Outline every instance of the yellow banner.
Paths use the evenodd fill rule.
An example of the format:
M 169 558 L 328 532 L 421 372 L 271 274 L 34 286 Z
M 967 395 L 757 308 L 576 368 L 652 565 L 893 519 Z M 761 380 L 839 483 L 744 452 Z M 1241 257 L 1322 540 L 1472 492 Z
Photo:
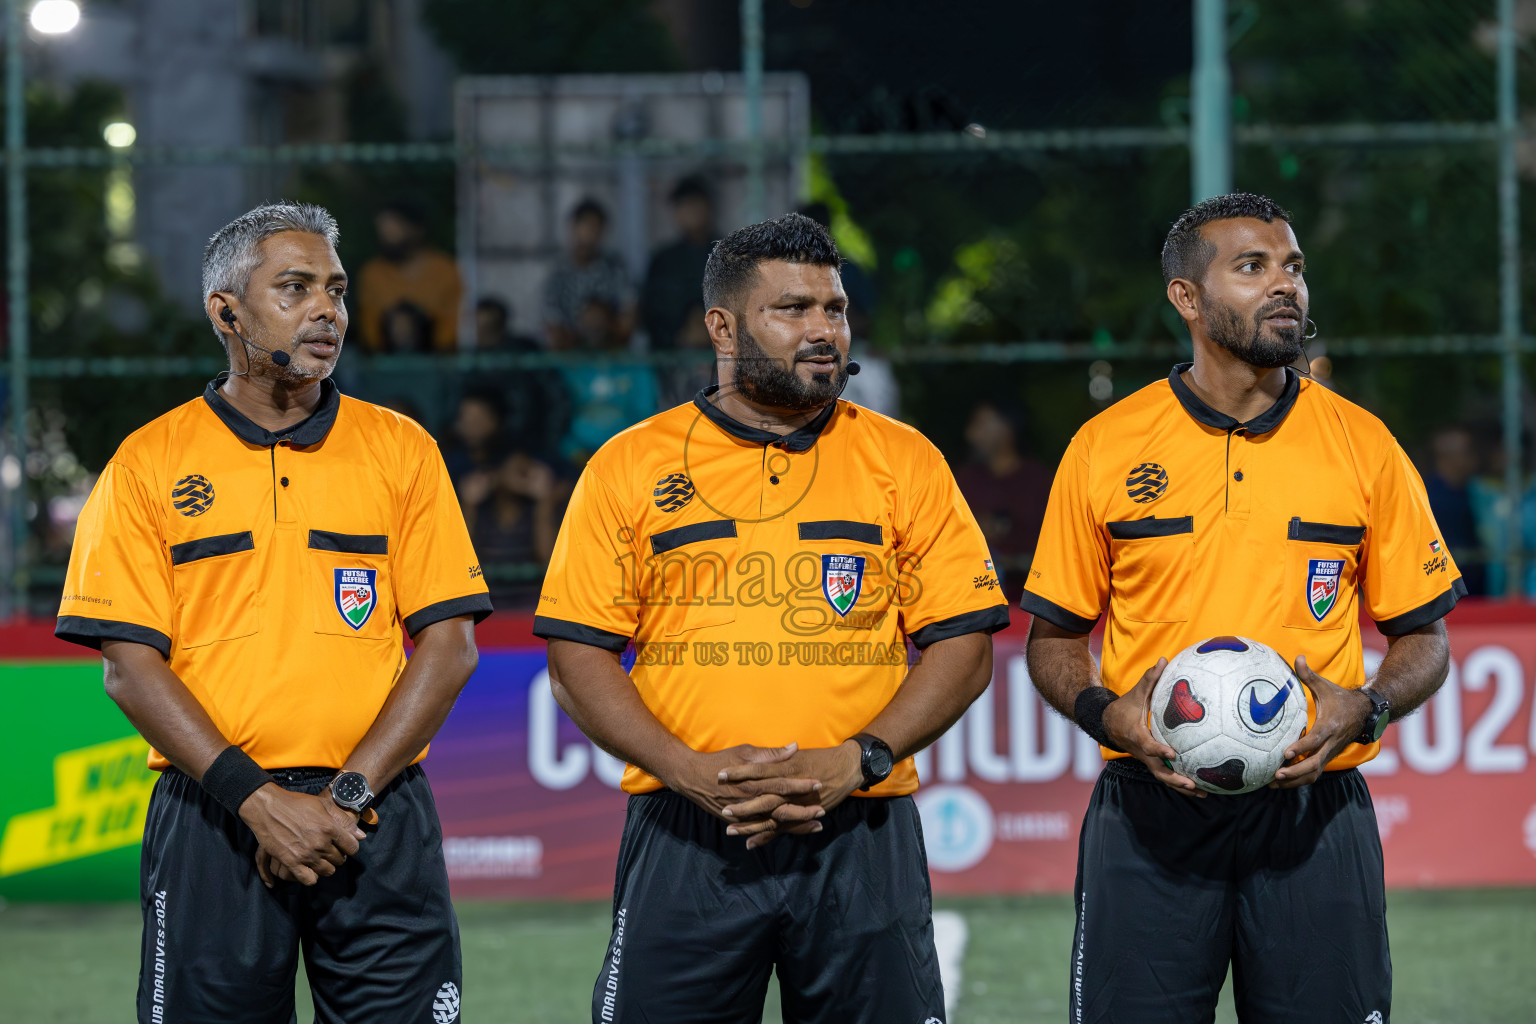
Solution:
M 85 857 L 142 841 L 150 793 L 159 774 L 146 768 L 147 742 L 135 736 L 58 754 L 54 761 L 55 806 L 17 815 L 10 820 L 0 841 L 0 878 Z

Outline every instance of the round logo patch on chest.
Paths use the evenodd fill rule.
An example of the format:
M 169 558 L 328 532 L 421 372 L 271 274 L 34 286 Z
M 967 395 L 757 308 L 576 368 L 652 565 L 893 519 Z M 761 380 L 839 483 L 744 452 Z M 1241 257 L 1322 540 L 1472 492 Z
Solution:
M 1155 463 L 1148 462 L 1139 465 L 1132 469 L 1126 480 L 1126 486 L 1129 497 L 1135 502 L 1143 504 L 1153 502 L 1163 495 L 1168 485 L 1168 474 L 1163 467 Z
M 213 485 L 205 476 L 195 474 L 185 476 L 176 482 L 172 490 L 173 507 L 182 515 L 188 517 L 196 517 L 206 512 L 213 502 L 215 497 Z
M 682 473 L 673 473 L 657 481 L 653 494 L 656 506 L 664 512 L 669 513 L 676 512 L 687 504 L 694 496 L 694 485 L 687 475 Z

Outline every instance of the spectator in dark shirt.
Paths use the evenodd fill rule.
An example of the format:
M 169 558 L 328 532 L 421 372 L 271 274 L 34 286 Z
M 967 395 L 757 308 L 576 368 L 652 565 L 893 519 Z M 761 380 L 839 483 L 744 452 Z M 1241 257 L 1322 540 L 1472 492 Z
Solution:
M 514 333 L 511 326 L 513 320 L 511 307 L 501 299 L 489 296 L 480 298 L 476 306 L 475 328 L 476 349 L 480 351 L 505 352 L 541 352 L 545 349 L 535 338 Z
M 715 238 L 715 211 L 712 197 L 703 179 L 697 176 L 690 176 L 679 181 L 670 194 L 671 211 L 679 238 L 653 252 L 641 294 L 641 317 L 652 351 L 686 348 L 709 348 L 709 341 L 705 326 L 701 284 L 707 259 Z
M 1040 463 L 1019 453 L 1023 427 L 1021 415 L 1009 407 L 985 401 L 975 406 L 964 433 L 972 453 L 972 461 L 958 468 L 954 476 L 988 542 L 993 562 L 1010 604 L 1017 604 L 1043 521 L 1053 475 Z
M 582 316 L 594 303 L 609 306 L 613 310 L 602 348 L 624 348 L 633 332 L 635 317 L 635 295 L 629 274 L 620 258 L 603 248 L 608 222 L 607 211 L 593 199 L 585 199 L 573 209 L 570 218 L 569 250 L 556 261 L 544 289 L 544 320 L 550 347 L 559 350 L 578 348 L 581 342 Z
M 394 354 L 426 353 L 433 350 L 433 320 L 427 313 L 414 303 L 403 301 L 382 313 L 382 344 L 384 352 Z
M 487 388 L 468 391 L 461 399 L 443 454 L 475 546 L 484 565 L 527 567 L 547 564 L 556 536 L 563 491 L 549 465 L 510 444 L 505 431 L 506 407 L 499 391 Z M 517 582 L 503 583 L 492 577 L 491 593 L 520 601 L 530 588 Z
M 505 431 L 514 447 L 551 464 L 558 459 L 558 443 L 564 436 L 571 414 L 571 399 L 559 370 L 552 367 L 489 372 L 483 375 L 484 384 L 500 393 L 505 403 Z M 511 333 L 511 310 L 507 304 L 496 298 L 484 297 L 476 305 L 476 346 L 479 351 L 542 355 L 544 347 L 533 338 Z
M 1460 569 L 1469 594 L 1482 595 L 1487 593 L 1486 557 L 1479 539 L 1470 484 L 1480 467 L 1477 449 L 1471 432 L 1464 427 L 1452 426 L 1437 431 L 1431 440 L 1432 471 L 1425 476 L 1424 482 L 1432 512 L 1441 532 L 1441 541 L 1450 549 Z

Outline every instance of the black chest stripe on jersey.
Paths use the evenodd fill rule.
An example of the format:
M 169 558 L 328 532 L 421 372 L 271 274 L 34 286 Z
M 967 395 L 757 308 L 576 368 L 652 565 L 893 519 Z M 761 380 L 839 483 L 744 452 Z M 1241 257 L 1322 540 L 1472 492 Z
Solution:
M 388 551 L 388 535 L 358 535 L 316 530 L 310 530 L 308 545 L 310 549 L 362 555 L 386 555 Z
M 1162 518 L 1150 517 L 1136 520 L 1105 523 L 1111 538 L 1119 540 L 1128 540 L 1189 534 L 1193 532 L 1193 516 Z
M 1367 527 L 1305 522 L 1298 517 L 1292 517 L 1289 522 L 1288 531 L 1288 539 L 1312 542 L 1317 542 L 1351 546 L 1359 546 L 1363 541 Z
M 180 565 L 199 560 L 253 549 L 253 534 L 249 531 L 238 533 L 208 537 L 173 545 L 170 550 L 173 565 Z
M 845 540 L 879 546 L 883 544 L 883 530 L 879 525 L 845 520 L 802 522 L 798 524 L 798 536 L 800 540 Z
M 684 545 L 705 541 L 738 537 L 735 520 L 717 520 L 691 524 L 651 535 L 651 543 L 654 554 L 658 555 Z

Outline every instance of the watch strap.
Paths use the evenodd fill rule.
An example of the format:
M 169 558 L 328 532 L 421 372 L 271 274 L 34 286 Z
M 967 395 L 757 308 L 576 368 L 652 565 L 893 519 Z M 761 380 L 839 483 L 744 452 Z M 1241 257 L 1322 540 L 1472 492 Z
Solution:
M 1359 691 L 1371 701 L 1372 709 L 1363 723 L 1361 733 L 1355 738 L 1355 742 L 1364 745 L 1369 745 L 1378 741 L 1390 718 L 1390 704 L 1386 699 L 1368 687 L 1362 687 Z
M 864 782 L 859 791 L 866 791 L 888 778 L 894 768 L 895 761 L 893 752 L 887 743 L 878 737 L 868 733 L 860 733 L 851 738 L 860 745 L 861 751 L 860 767 Z M 882 773 L 876 773 L 871 766 L 871 761 L 877 750 L 883 751 L 887 762 L 887 769 Z

